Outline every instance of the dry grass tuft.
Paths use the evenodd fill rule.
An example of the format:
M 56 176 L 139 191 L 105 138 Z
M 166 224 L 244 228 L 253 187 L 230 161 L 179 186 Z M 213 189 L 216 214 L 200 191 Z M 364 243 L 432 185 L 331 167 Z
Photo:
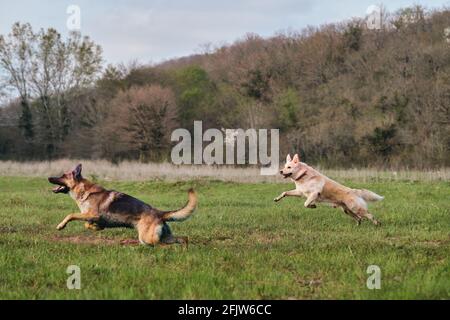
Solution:
M 0 161 L 0 176 L 13 176 L 46 177 L 59 174 L 72 168 L 78 163 L 82 163 L 84 175 L 88 178 L 93 178 L 105 180 L 129 180 L 133 181 L 152 180 L 176 181 L 200 179 L 255 183 L 260 182 L 292 182 L 283 179 L 279 176 L 261 176 L 259 168 L 255 167 L 209 166 L 205 165 L 177 166 L 167 163 L 142 163 L 125 161 L 117 165 L 104 160 L 73 160 L 66 159 L 48 162 L 26 162 Z M 412 170 L 393 171 L 370 169 L 352 169 L 344 170 L 322 169 L 318 168 L 326 175 L 337 180 L 351 180 L 363 182 L 370 181 L 429 181 L 450 180 L 450 168 L 424 171 Z

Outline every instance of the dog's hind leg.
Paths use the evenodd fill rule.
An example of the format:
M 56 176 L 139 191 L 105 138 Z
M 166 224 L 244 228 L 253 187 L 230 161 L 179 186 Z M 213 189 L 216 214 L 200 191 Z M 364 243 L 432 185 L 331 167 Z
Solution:
M 375 218 L 373 215 L 366 210 L 360 210 L 360 214 L 369 220 L 375 225 L 381 225 L 381 223 L 376 219 Z
M 160 239 L 162 231 L 163 226 L 160 224 L 150 224 L 142 223 L 140 222 L 137 229 L 138 229 L 138 234 L 139 240 L 141 244 L 150 245 L 154 245 L 160 242 Z
M 358 225 L 360 224 L 363 218 L 368 218 L 365 213 L 367 212 L 367 206 L 365 202 L 361 199 L 356 197 L 354 197 L 347 199 L 343 204 L 343 208 L 345 213 L 349 214 L 351 216 L 356 220 Z
M 368 212 L 366 203 L 362 199 L 358 198 L 346 202 L 346 206 L 348 209 L 350 211 L 361 219 L 362 218 L 366 218 L 371 221 L 374 225 L 379 225 L 380 223 L 379 221 L 375 219 L 373 215 Z
M 360 217 L 352 212 L 352 211 L 345 207 L 341 207 L 344 212 L 345 213 L 351 217 L 352 218 L 356 220 L 357 225 L 360 225 L 361 223 L 361 217 Z
M 188 237 L 180 236 L 175 236 L 171 235 L 167 237 L 161 239 L 161 244 L 171 245 L 172 244 L 179 244 L 184 245 L 187 249 L 188 247 Z
M 178 237 L 173 235 L 171 231 L 169 226 L 165 223 L 164 223 L 160 240 L 160 243 L 164 245 L 179 244 L 184 245 L 187 249 L 188 245 L 188 237 Z

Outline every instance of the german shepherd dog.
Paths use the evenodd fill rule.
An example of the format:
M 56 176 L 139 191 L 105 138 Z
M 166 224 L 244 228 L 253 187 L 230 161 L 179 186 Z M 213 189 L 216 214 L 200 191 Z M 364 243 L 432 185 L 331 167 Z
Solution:
M 57 226 L 57 230 L 63 230 L 69 222 L 78 220 L 82 221 L 86 221 L 85 227 L 93 230 L 101 230 L 105 228 L 121 227 L 134 228 L 138 231 L 139 243 L 148 245 L 163 244 L 170 244 L 179 243 L 187 246 L 188 242 L 188 237 L 177 237 L 173 236 L 169 227 L 166 222 L 175 221 L 183 221 L 190 217 L 197 205 L 197 195 L 193 189 L 189 189 L 189 199 L 185 207 L 178 210 L 170 211 L 161 211 L 133 197 L 123 193 L 106 189 L 83 178 L 81 173 L 83 165 L 79 164 L 74 170 L 66 172 L 60 177 L 52 177 L 48 178 L 50 183 L 57 185 L 53 190 L 54 193 L 60 193 L 69 194 L 75 201 L 80 209 L 81 213 L 70 214 Z
M 334 208 L 340 207 L 346 214 L 355 219 L 358 226 L 363 218 L 369 219 L 373 224 L 378 225 L 380 224 L 368 210 L 366 201 L 381 201 L 383 197 L 371 191 L 363 189 L 352 189 L 342 185 L 323 175 L 313 168 L 302 162 L 297 154 L 292 158 L 288 153 L 284 167 L 279 173 L 286 178 L 290 178 L 296 184 L 296 189 L 284 192 L 273 201 L 277 202 L 287 196 L 302 196 L 307 198 L 304 204 L 305 208 L 316 208 L 316 203 L 323 202 L 330 204 Z

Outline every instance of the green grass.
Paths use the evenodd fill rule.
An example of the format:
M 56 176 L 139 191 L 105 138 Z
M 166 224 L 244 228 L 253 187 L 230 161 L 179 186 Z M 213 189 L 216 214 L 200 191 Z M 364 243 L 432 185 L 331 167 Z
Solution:
M 51 187 L 44 179 L 13 178 L 1 177 L 0 183 L 0 299 L 126 299 L 130 298 L 151 299 L 347 299 L 450 299 L 450 182 L 399 182 L 358 184 L 346 181 L 347 186 L 364 187 L 386 196 L 386 200 L 371 205 L 372 212 L 384 224 L 378 228 L 365 221 L 360 227 L 340 211 L 324 206 L 314 209 L 305 209 L 301 198 L 287 198 L 276 204 L 271 199 L 293 186 L 286 184 L 243 184 L 200 181 L 177 183 L 153 182 L 104 182 L 105 186 L 131 194 L 161 209 L 177 208 L 184 204 L 188 187 L 193 185 L 199 193 L 199 208 L 195 215 L 186 222 L 170 224 L 175 234 L 190 236 L 190 246 L 188 250 L 177 245 L 166 248 L 118 244 L 119 240 L 138 237 L 132 229 L 111 229 L 98 232 L 85 230 L 81 222 L 71 222 L 64 231 L 54 229 L 66 214 L 78 211 L 75 204 L 67 195 L 54 195 L 49 191 Z M 69 290 L 66 286 L 66 267 L 77 264 L 81 269 L 82 290 Z M 366 288 L 367 266 L 377 264 L 382 270 L 381 290 L 370 290 Z M 79 244 L 63 240 L 78 238 Z

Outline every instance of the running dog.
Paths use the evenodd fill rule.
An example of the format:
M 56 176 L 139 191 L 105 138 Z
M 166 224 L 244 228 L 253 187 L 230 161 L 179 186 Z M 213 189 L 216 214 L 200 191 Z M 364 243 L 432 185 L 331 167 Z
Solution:
M 291 159 L 291 155 L 287 155 L 286 163 L 280 174 L 286 178 L 290 178 L 296 184 L 296 189 L 284 192 L 273 201 L 277 202 L 287 196 L 303 196 L 307 198 L 304 204 L 305 208 L 316 208 L 316 203 L 323 202 L 327 203 L 336 208 L 339 207 L 359 224 L 363 218 L 369 219 L 373 224 L 378 225 L 380 224 L 368 210 L 366 201 L 381 201 L 383 197 L 371 191 L 363 189 L 352 189 L 342 185 L 323 175 L 313 168 L 302 162 L 297 154 Z
M 70 214 L 57 226 L 57 230 L 61 230 L 65 228 L 68 223 L 75 220 L 86 221 L 85 227 L 94 230 L 101 230 L 105 228 L 124 227 L 137 229 L 140 243 L 148 245 L 163 244 L 172 244 L 177 243 L 187 245 L 188 241 L 188 237 L 177 237 L 173 236 L 167 222 L 174 221 L 183 221 L 190 217 L 195 209 L 197 204 L 197 195 L 193 189 L 189 189 L 189 199 L 185 207 L 178 210 L 170 211 L 161 211 L 133 197 L 123 193 L 106 189 L 83 178 L 81 173 L 83 165 L 79 164 L 74 170 L 66 172 L 60 177 L 52 177 L 48 178 L 50 183 L 57 185 L 53 190 L 54 193 L 70 194 L 77 204 L 81 213 Z

